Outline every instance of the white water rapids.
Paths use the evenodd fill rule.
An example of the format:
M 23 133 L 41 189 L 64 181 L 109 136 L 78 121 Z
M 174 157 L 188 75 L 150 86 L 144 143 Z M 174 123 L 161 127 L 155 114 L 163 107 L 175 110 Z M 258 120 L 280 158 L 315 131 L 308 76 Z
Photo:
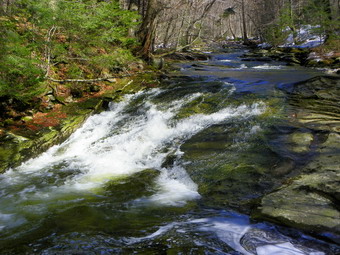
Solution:
M 121 102 L 112 104 L 110 110 L 90 117 L 83 126 L 72 135 L 68 140 L 61 144 L 53 147 L 38 157 L 30 160 L 15 169 L 10 170 L 1 176 L 0 183 L 0 205 L 0 229 L 15 227 L 27 221 L 26 216 L 28 211 L 33 214 L 45 215 L 52 203 L 70 203 L 74 200 L 82 199 L 82 194 L 91 194 L 100 195 L 104 184 L 117 177 L 130 175 L 145 169 L 158 169 L 161 173 L 157 180 L 159 188 L 157 193 L 145 199 L 151 203 L 162 205 L 180 205 L 186 202 L 201 197 L 197 191 L 197 186 L 190 178 L 183 167 L 176 165 L 170 168 L 161 168 L 162 164 L 167 155 L 173 153 L 180 157 L 179 145 L 184 141 L 200 131 L 210 126 L 234 117 L 243 118 L 260 114 L 264 111 L 265 106 L 260 103 L 225 108 L 209 115 L 197 114 L 181 120 L 175 120 L 175 116 L 183 106 L 201 95 L 197 93 L 159 107 L 146 99 L 139 107 L 139 115 L 132 115 L 127 111 L 130 103 L 147 92 L 149 99 L 159 94 L 161 90 L 155 89 L 150 91 L 128 96 Z M 53 170 L 56 166 L 59 169 L 55 171 L 68 173 L 67 178 L 59 178 Z M 49 176 L 54 177 L 53 183 L 39 182 Z

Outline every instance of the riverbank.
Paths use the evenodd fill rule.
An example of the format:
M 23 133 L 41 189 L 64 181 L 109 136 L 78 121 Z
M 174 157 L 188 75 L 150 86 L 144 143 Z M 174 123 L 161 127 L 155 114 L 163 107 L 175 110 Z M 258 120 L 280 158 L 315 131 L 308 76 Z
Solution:
M 246 62 L 249 61 L 264 61 L 262 62 L 280 61 L 284 62 L 290 66 L 304 66 L 314 68 L 318 68 L 323 70 L 328 73 L 340 73 L 340 52 L 331 50 L 327 51 L 320 47 L 315 49 L 309 48 L 296 48 L 290 47 L 282 48 L 278 48 L 264 49 L 258 48 L 254 49 L 247 53 L 242 56 L 242 60 Z

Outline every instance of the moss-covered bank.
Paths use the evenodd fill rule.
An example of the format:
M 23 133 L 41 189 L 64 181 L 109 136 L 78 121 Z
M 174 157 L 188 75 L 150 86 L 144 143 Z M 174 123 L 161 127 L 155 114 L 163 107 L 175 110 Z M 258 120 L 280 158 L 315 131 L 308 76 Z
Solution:
M 12 120 L 3 127 L 0 134 L 1 138 L 0 143 L 0 173 L 4 172 L 6 169 L 18 166 L 22 162 L 36 156 L 49 148 L 66 140 L 75 130 L 79 128 L 90 115 L 107 109 L 109 101 L 119 100 L 123 94 L 134 93 L 142 89 L 149 87 L 158 86 L 157 73 L 145 73 L 137 76 L 123 79 L 116 81 L 115 85 L 105 91 L 94 96 L 90 96 L 86 95 L 65 105 L 57 104 L 48 112 L 39 112 L 32 116 L 26 116 L 17 121 Z

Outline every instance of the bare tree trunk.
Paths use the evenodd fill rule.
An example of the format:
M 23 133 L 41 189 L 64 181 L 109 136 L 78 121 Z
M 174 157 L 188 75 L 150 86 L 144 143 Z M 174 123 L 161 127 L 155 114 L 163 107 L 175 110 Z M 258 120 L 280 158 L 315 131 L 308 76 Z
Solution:
M 247 34 L 247 27 L 246 20 L 245 9 L 245 5 L 244 0 L 241 1 L 241 5 L 242 21 L 243 36 L 243 40 L 244 44 L 248 44 L 249 42 L 249 40 Z
M 14 4 L 15 0 L 3 0 L 1 4 L 2 9 L 1 13 L 8 14 L 11 12 L 11 6 Z
M 231 20 L 229 17 L 229 23 L 228 21 L 229 29 L 232 35 L 234 40 L 236 40 L 236 36 L 232 28 L 231 24 Z
M 173 19 L 172 19 L 170 20 L 169 20 L 165 33 L 164 37 L 163 42 L 164 47 L 166 48 L 170 38 L 173 32 L 174 27 L 171 31 L 172 22 L 173 24 Z
M 139 55 L 143 58 L 147 60 L 151 59 L 150 58 L 150 55 L 154 47 L 154 43 L 156 28 L 156 18 L 160 10 L 159 7 L 157 9 L 157 0 L 149 0 L 144 18 L 138 33 L 138 36 L 141 42 L 142 46 L 139 52 Z
M 189 10 L 191 6 L 192 5 L 187 5 L 187 7 L 185 11 L 183 12 L 183 16 L 181 24 L 179 30 L 177 38 L 175 47 L 176 49 L 180 46 L 180 42 L 184 26 L 186 16 L 187 18 L 189 11 Z

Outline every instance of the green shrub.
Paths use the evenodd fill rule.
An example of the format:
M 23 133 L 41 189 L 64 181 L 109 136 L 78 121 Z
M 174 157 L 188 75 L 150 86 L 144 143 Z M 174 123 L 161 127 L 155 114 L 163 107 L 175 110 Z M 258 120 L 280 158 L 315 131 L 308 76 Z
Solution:
M 130 51 L 124 49 L 118 48 L 115 49 L 109 53 L 95 56 L 91 58 L 91 64 L 95 66 L 96 68 L 112 70 L 119 70 L 125 67 L 127 67 L 129 63 L 136 60 L 136 58 L 132 55 Z
M 17 99 L 22 101 L 26 101 L 39 94 L 42 90 L 41 83 L 44 79 L 44 72 L 42 68 L 42 62 L 34 55 L 37 54 L 33 49 L 32 45 L 28 39 L 30 37 L 21 35 L 15 30 L 16 23 L 12 21 L 8 20 L 0 25 L 0 40 L 3 42 L 0 47 L 0 97 L 6 96 Z

